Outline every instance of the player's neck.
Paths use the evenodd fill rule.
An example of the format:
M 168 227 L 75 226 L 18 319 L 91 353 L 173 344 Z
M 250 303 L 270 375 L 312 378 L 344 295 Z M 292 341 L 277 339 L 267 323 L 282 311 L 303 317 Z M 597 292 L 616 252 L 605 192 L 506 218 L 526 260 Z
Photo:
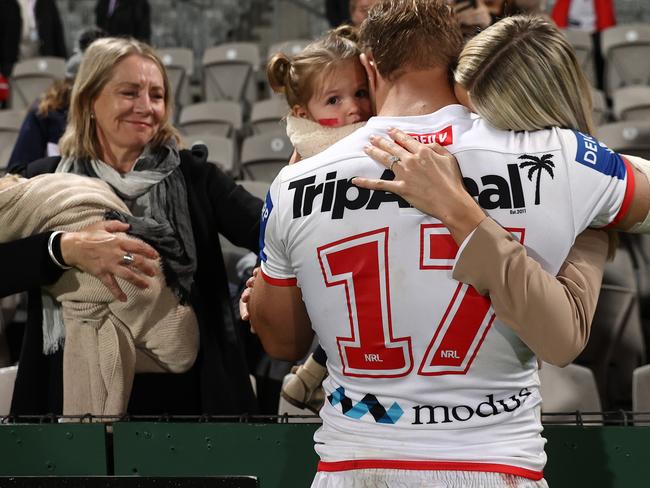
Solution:
M 414 71 L 403 74 L 390 83 L 386 82 L 379 89 L 377 94 L 378 116 L 412 116 L 430 114 L 448 105 L 459 103 L 458 102 L 449 83 L 447 71 L 438 68 L 430 70 Z

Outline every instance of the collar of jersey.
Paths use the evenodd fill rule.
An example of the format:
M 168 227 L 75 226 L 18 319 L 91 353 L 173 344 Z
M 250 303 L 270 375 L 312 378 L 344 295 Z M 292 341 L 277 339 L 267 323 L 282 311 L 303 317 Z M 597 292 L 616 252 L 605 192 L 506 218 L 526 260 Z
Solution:
M 392 126 L 403 128 L 413 125 L 416 128 L 422 128 L 423 126 L 434 127 L 438 124 L 449 124 L 454 118 L 465 118 L 471 116 L 471 112 L 464 106 L 459 104 L 452 104 L 444 107 L 430 114 L 415 116 L 375 116 L 369 119 L 365 128 L 378 129 L 385 129 Z

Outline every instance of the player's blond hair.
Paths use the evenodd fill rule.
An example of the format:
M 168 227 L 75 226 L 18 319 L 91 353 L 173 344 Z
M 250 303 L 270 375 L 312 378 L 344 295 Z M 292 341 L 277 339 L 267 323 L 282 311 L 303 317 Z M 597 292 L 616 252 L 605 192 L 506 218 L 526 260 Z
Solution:
M 573 49 L 564 35 L 550 22 L 541 17 L 529 16 L 513 16 L 499 21 L 470 40 L 461 52 L 455 72 L 455 81 L 468 90 L 473 108 L 492 125 L 502 130 L 537 130 L 556 126 L 575 129 L 585 133 L 593 133 L 591 93 L 588 82 L 580 66 Z

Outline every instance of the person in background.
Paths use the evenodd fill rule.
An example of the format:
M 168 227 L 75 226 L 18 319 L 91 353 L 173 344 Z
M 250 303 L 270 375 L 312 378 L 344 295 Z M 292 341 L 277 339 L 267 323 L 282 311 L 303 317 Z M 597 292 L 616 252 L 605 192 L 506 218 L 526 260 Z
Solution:
M 20 9 L 17 0 L 0 0 L 0 41 L 0 84 L 2 84 L 0 98 L 0 108 L 4 108 L 8 99 L 8 79 L 12 73 L 14 65 L 18 59 L 21 32 L 20 28 L 21 24 Z
M 29 110 L 22 124 L 7 166 L 8 172 L 21 172 L 27 164 L 38 159 L 59 154 L 58 142 L 66 127 L 69 102 L 73 84 L 85 49 L 96 39 L 107 36 L 103 30 L 96 28 L 90 28 L 81 32 L 73 54 L 66 64 L 65 78 L 55 82 L 45 93 Z
M 98 0 L 95 9 L 96 21 L 96 25 L 100 28 L 106 31 L 109 35 L 119 37 L 132 37 L 141 41 L 151 43 L 151 25 L 150 6 L 148 0 Z
M 600 34 L 604 29 L 616 25 L 615 9 L 613 0 L 556 0 L 551 12 L 551 17 L 558 27 L 582 30 L 592 35 L 594 46 L 593 50 L 594 62 L 594 67 L 596 74 L 597 88 L 604 89 L 604 60 L 601 54 L 601 41 Z
M 220 233 L 236 245 L 258 251 L 259 218 L 262 202 L 238 186 L 215 166 L 206 164 L 207 155 L 204 146 L 191 151 L 179 149 L 179 137 L 170 120 L 173 104 L 169 83 L 163 64 L 151 47 L 132 39 L 105 38 L 97 40 L 87 49 L 72 91 L 68 126 L 60 142 L 61 157 L 48 158 L 28 165 L 24 176 L 30 177 L 55 171 L 99 178 L 107 182 L 126 204 L 134 217 L 157 225 L 158 229 L 146 236 L 167 263 L 179 286 L 181 300 L 190 304 L 197 317 L 200 339 L 198 358 L 190 370 L 182 374 L 136 374 L 128 411 L 135 414 L 232 414 L 255 413 L 256 405 L 239 335 L 235 327 L 219 240 Z M 0 264 L 6 264 L 7 275 L 0 283 L 0 295 L 30 290 L 28 318 L 11 410 L 15 415 L 60 413 L 62 405 L 62 356 L 59 351 L 51 356 L 43 353 L 43 306 L 39 285 L 56 281 L 66 266 L 76 266 L 85 248 L 81 242 L 72 255 L 66 253 L 67 241 L 76 239 L 74 233 L 46 238 L 44 234 L 0 245 Z M 139 278 L 130 268 L 140 260 L 130 251 L 113 248 L 105 256 L 98 276 L 114 295 L 124 297 L 113 273 Z M 55 253 L 56 259 L 49 265 L 48 251 Z
M 329 24 L 333 28 L 337 27 L 342 24 L 347 23 L 350 21 L 349 11 L 350 9 L 349 5 L 351 1 L 347 0 L 325 0 L 325 14 Z
M 18 0 L 21 12 L 22 32 L 20 46 L 20 59 L 22 60 L 38 56 L 49 56 L 67 58 L 67 52 L 64 39 L 63 26 L 58 8 L 54 0 Z
M 352 25 L 359 27 L 367 17 L 369 11 L 372 7 L 378 0 L 350 0 L 349 8 L 350 12 L 350 20 Z

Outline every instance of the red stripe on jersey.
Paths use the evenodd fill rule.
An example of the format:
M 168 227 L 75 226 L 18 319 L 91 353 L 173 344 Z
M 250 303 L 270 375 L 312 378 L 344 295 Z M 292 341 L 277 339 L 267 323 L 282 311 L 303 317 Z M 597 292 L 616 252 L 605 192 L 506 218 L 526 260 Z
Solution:
M 611 223 L 604 227 L 605 229 L 610 228 L 618 224 L 627 214 L 631 206 L 634 194 L 635 186 L 635 179 L 633 167 L 626 158 L 622 157 L 626 168 L 626 172 L 628 176 L 624 198 L 618 213 L 612 221 Z
M 265 281 L 271 285 L 276 286 L 297 286 L 297 278 L 290 278 L 284 279 L 274 278 L 267 275 L 260 268 L 261 275 Z
M 383 460 L 355 460 L 332 462 L 319 461 L 317 471 L 328 472 L 334 472 L 361 469 L 389 469 L 427 471 L 438 471 L 442 470 L 453 471 L 494 472 L 514 475 L 537 481 L 543 479 L 543 472 L 509 465 L 489 463 L 460 462 L 446 461 L 417 461 Z

